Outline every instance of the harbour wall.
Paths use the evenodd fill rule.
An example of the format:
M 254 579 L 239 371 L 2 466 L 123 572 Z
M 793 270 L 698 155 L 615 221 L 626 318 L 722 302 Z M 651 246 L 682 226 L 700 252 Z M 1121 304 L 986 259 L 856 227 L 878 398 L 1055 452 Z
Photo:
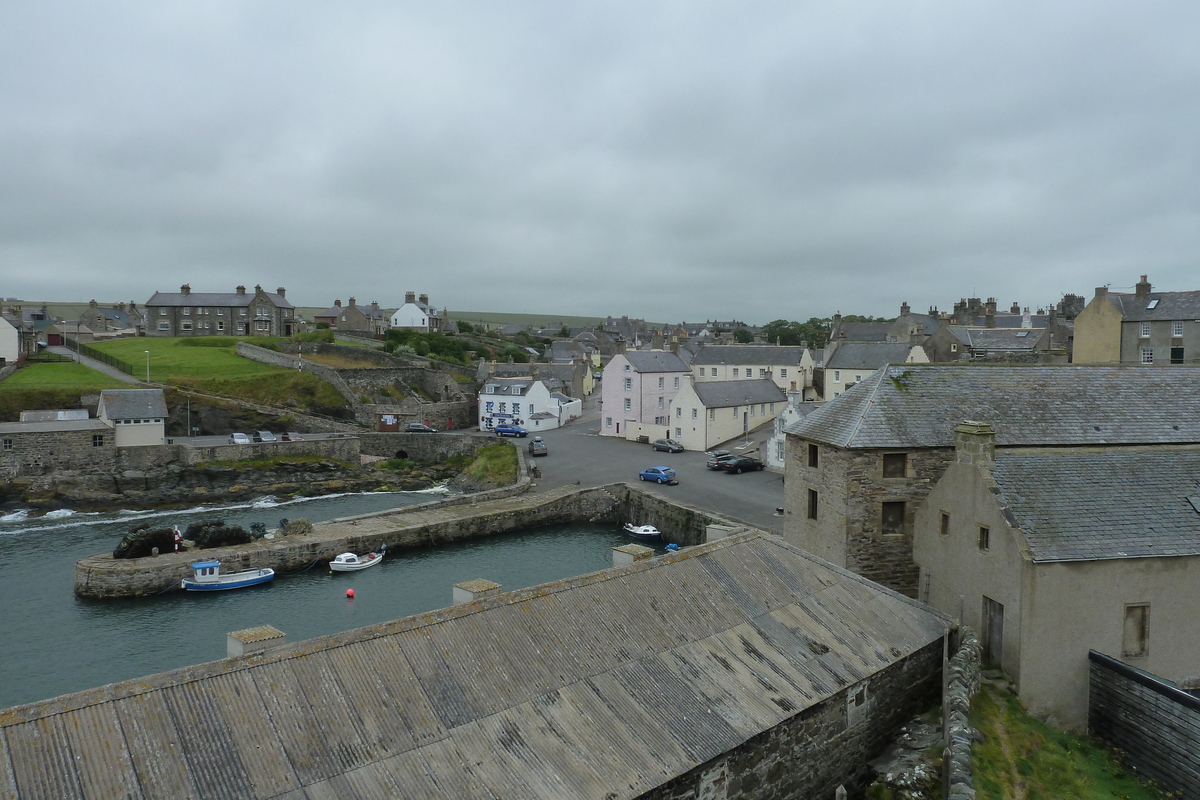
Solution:
M 588 522 L 654 524 L 668 540 L 684 546 L 703 542 L 708 524 L 736 527 L 735 523 L 697 509 L 678 505 L 624 483 L 584 489 L 573 487 L 527 494 L 528 478 L 523 475 L 515 485 L 479 495 L 469 495 L 397 510 L 320 523 L 310 533 L 257 541 L 241 545 L 134 559 L 114 559 L 111 554 L 93 555 L 76 562 L 75 591 L 78 596 L 93 598 L 123 598 L 149 596 L 178 588 L 182 579 L 191 575 L 190 564 L 197 559 L 221 561 L 223 573 L 269 567 L 280 573 L 298 572 L 347 551 L 368 552 L 385 543 L 390 551 L 434 546 L 559 523 Z

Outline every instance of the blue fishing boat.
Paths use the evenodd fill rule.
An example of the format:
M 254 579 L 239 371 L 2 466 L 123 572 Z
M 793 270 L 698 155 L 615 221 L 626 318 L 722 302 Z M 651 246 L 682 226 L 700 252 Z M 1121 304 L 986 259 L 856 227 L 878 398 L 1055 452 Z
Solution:
M 214 591 L 236 589 L 264 583 L 272 580 L 276 575 L 272 568 L 260 568 L 234 573 L 221 574 L 219 560 L 192 562 L 193 577 L 182 579 L 181 588 L 187 591 Z

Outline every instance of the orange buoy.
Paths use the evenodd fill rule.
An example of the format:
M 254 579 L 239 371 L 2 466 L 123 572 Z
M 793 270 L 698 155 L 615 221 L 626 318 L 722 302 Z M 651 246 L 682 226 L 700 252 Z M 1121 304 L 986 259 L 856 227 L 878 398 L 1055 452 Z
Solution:
M 346 597 L 352 599 L 353 599 L 355 595 L 355 591 L 351 588 L 346 590 Z

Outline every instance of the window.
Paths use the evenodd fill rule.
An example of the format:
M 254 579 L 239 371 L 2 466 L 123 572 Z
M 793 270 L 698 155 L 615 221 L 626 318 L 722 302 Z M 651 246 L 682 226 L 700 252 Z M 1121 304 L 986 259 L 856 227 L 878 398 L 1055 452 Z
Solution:
M 92 434 L 92 447 L 103 447 L 104 443 L 104 438 L 103 434 Z
M 1156 308 L 1159 303 L 1159 299 L 1153 299 L 1146 305 L 1147 310 L 1152 310 Z
M 664 425 L 668 424 L 669 417 L 663 416 L 656 416 L 655 419 L 654 424 L 659 425 Z
M 958 345 L 955 343 L 951 343 L 950 348 L 951 352 L 957 352 L 958 350 Z
M 940 524 L 939 531 L 941 535 L 946 536 L 949 534 L 950 519 L 950 515 L 945 512 L 941 512 L 940 517 Z
M 979 526 L 978 543 L 978 548 L 982 551 L 986 551 L 990 549 L 990 528 L 983 526 Z
M 628 377 L 624 379 L 624 389 L 629 392 L 632 388 L 632 379 Z
M 488 400 L 490 401 L 485 401 L 485 410 L 487 414 L 493 413 L 494 409 L 494 401 Z
M 632 406 L 631 402 L 631 398 L 624 398 L 624 411 L 631 411 Z
M 807 492 L 808 499 L 807 508 L 807 519 L 817 520 L 818 516 L 818 494 L 816 490 L 810 489 Z
M 630 372 L 631 370 L 631 365 L 625 363 L 624 367 L 624 371 L 626 372 Z
M 664 377 L 660 376 L 658 379 L 658 387 L 660 390 L 664 389 L 664 381 L 665 381 Z
M 752 404 L 748 406 L 749 410 L 749 416 L 754 417 L 755 415 L 755 408 Z
M 732 371 L 732 376 L 735 378 L 739 377 L 739 368 L 733 368 Z
M 1184 347 L 1170 347 L 1170 364 L 1184 364 Z
M 515 416 L 520 414 L 521 404 L 515 401 L 512 405 L 512 412 Z
M 224 331 L 225 329 L 225 325 L 224 321 L 218 320 L 217 325 L 217 330 L 220 331 Z
M 855 374 L 854 379 L 856 383 L 860 383 L 862 381 L 862 377 L 861 374 Z
M 166 316 L 167 312 L 166 308 L 160 308 L 159 312 L 160 316 Z
M 611 428 L 613 424 L 612 419 L 611 417 L 606 417 L 605 420 L 605 427 L 607 428 Z
M 507 409 L 507 402 L 500 402 L 498 406 L 499 413 L 506 413 Z
M 224 315 L 224 311 L 222 308 L 218 308 L 216 312 L 218 316 L 222 316 Z
M 715 421 L 715 409 L 709 409 L 709 420 L 711 421 Z
M 692 408 L 691 411 L 691 418 L 694 420 L 698 419 L 698 409 L 696 408 Z
M 240 316 L 244 316 L 243 317 L 247 315 L 247 310 L 246 308 L 242 308 L 239 310 Z
M 1149 619 L 1150 604 L 1126 604 L 1125 611 L 1122 654 L 1127 657 L 1139 657 L 1148 655 Z
M 158 329 L 161 331 L 168 331 L 170 326 L 169 322 L 165 320 L 161 320 L 158 325 Z
M 185 321 L 181 323 L 181 330 L 188 331 L 192 330 L 192 323 L 189 321 Z
M 10 438 L 5 438 L 2 442 L 2 450 L 6 452 L 13 450 L 13 440 Z
M 1183 321 L 1172 321 L 1172 336 L 1178 338 L 1183 336 Z
M 1150 322 L 1142 322 L 1140 325 L 1140 338 L 1146 338 L 1150 336 Z
M 766 405 L 767 404 L 764 403 L 760 404 L 760 415 L 766 415 Z
M 787 368 L 781 368 L 780 371 L 780 377 L 785 380 L 788 376 L 788 372 Z
M 680 436 L 681 438 L 681 429 L 678 427 L 676 427 L 674 433 L 675 437 L 679 438 Z
M 775 407 L 774 409 L 775 403 L 773 402 L 769 404 L 770 406 L 770 413 L 774 414 L 775 412 Z
M 185 316 L 190 316 L 191 312 L 191 308 L 183 308 L 182 313 Z
M 883 478 L 903 478 L 906 474 L 906 465 L 907 453 L 888 453 L 883 455 Z
M 766 369 L 764 369 L 760 368 L 759 373 L 759 377 L 761 378 L 765 378 L 767 377 L 767 373 Z
M 839 382 L 841 381 L 841 377 L 840 370 L 834 370 L 834 382 Z
M 716 377 L 717 375 L 717 369 L 716 367 L 712 367 L 710 373 L 712 377 Z
M 678 407 L 674 410 L 676 411 L 676 415 L 674 415 L 678 418 L 682 417 L 682 407 Z
M 783 463 L 785 460 L 785 446 L 783 441 L 776 441 L 776 461 Z
M 680 387 L 680 379 L 677 375 L 674 379 L 674 388 L 677 389 Z
M 496 392 L 496 388 L 495 385 L 488 385 L 486 388 L 486 392 L 490 394 L 494 394 Z
M 892 536 L 903 535 L 905 527 L 905 521 L 906 501 L 889 501 L 882 503 L 881 526 L 881 534 Z
M 808 457 L 808 466 L 811 468 L 817 468 L 819 465 L 819 446 L 811 443 L 807 445 Z
M 658 407 L 660 410 L 664 408 L 664 399 L 661 395 L 657 399 L 658 403 Z
M 1140 348 L 1140 364 L 1154 364 L 1153 350 L 1152 348 Z

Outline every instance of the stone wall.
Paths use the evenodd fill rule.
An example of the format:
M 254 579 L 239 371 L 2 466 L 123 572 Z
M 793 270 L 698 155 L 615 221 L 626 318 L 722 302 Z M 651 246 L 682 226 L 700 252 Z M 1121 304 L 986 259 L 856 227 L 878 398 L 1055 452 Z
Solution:
M 361 452 L 366 455 L 404 458 L 418 462 L 439 463 L 456 456 L 472 456 L 482 447 L 496 442 L 495 438 L 472 435 L 443 432 L 436 434 L 400 433 L 360 433 Z
M 818 444 L 818 467 L 808 467 L 808 441 L 796 436 L 787 436 L 787 479 L 785 485 L 785 536 L 792 543 L 881 584 L 916 598 L 919 572 L 912 555 L 913 522 L 916 511 L 954 457 L 953 448 L 850 450 Z M 884 502 L 905 502 L 904 523 L 899 533 L 884 533 L 882 516 Z M 883 455 L 893 453 L 906 453 L 905 477 L 883 478 Z M 808 490 L 816 490 L 818 497 L 817 520 L 808 519 Z
M 675 503 L 655 494 L 641 491 L 636 484 L 619 484 L 609 487 L 621 504 L 622 512 L 619 523 L 631 522 L 636 525 L 652 525 L 659 529 L 666 541 L 686 546 L 704 543 L 706 528 L 710 525 L 737 527 L 736 523 L 695 507 Z
M 329 438 L 307 439 L 297 442 L 254 443 L 241 445 L 225 444 L 206 446 L 166 446 L 178 448 L 178 452 L 169 454 L 187 466 L 216 461 L 233 461 L 257 458 L 276 458 L 298 455 L 312 455 L 346 462 L 358 467 L 360 460 L 360 440 L 357 435 L 333 434 Z M 137 448 L 147 450 L 152 448 Z
M 340 377 L 337 370 L 287 353 L 274 351 L 244 342 L 239 341 L 236 346 L 237 355 L 250 360 L 271 365 L 310 373 L 333 386 L 349 403 L 358 421 L 368 422 L 356 395 Z
M 981 646 L 977 636 L 971 628 L 961 627 L 959 631 L 959 645 L 947 665 L 946 686 L 942 704 L 948 752 L 943 754 L 944 786 L 950 789 L 942 795 L 947 800 L 973 800 L 975 795 L 971 763 L 971 752 L 973 733 L 969 721 L 970 703 L 980 687 Z
M 1165 791 L 1189 800 L 1200 797 L 1200 698 L 1179 689 L 1164 680 L 1091 650 L 1089 654 L 1090 680 L 1088 732 L 1122 753 L 1123 761 L 1144 780 L 1152 780 Z
M 0 435 L 0 475 L 9 477 L 46 475 L 54 473 L 111 472 L 116 462 L 116 448 L 113 430 L 103 425 L 90 425 L 80 430 L 41 431 L 7 431 Z M 101 437 L 99 447 L 95 443 L 95 436 Z
M 702 797 L 726 800 L 782 800 L 789 798 L 834 798 L 837 788 L 844 785 L 850 792 L 861 791 L 873 777 L 867 763 L 877 755 L 909 718 L 937 703 L 941 690 L 942 640 L 938 640 L 857 684 L 851 686 L 713 760 L 641 796 L 639 800 L 697 800 Z M 857 706 L 852 698 L 865 688 L 865 702 Z

